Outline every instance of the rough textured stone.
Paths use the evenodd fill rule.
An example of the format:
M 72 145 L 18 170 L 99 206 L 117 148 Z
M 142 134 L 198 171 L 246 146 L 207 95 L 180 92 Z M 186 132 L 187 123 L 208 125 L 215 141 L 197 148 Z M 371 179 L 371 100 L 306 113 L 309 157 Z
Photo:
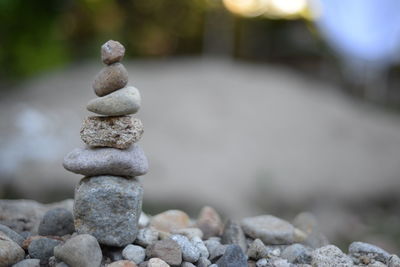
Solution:
M 389 253 L 382 249 L 374 245 L 362 242 L 355 242 L 351 243 L 348 250 L 350 255 L 357 258 L 357 257 L 362 256 L 367 254 L 368 258 L 376 260 L 385 263 L 387 262 L 391 255 Z
M 311 265 L 316 267 L 320 266 L 329 267 L 334 267 L 338 266 L 345 267 L 352 267 L 353 265 L 353 261 L 338 248 L 336 246 L 332 245 L 328 245 L 317 249 L 312 252 L 312 258 Z
M 267 248 L 260 239 L 255 239 L 250 245 L 248 249 L 247 254 L 249 257 L 250 258 L 255 260 L 259 260 L 259 259 L 268 257 L 268 250 Z
M 28 259 L 21 261 L 11 266 L 14 267 L 40 267 L 40 260 L 38 259 Z
M 25 253 L 23 249 L 15 242 L 4 233 L 0 231 L 0 267 L 5 267 L 10 266 L 24 259 Z
M 40 259 L 43 263 L 43 261 L 47 261 L 52 255 L 53 257 L 53 251 L 54 247 L 55 247 L 61 243 L 61 241 L 43 237 L 43 238 L 36 239 L 32 241 L 28 247 L 28 252 L 31 258 Z
M 191 263 L 195 262 L 199 259 L 200 255 L 200 252 L 197 247 L 192 244 L 186 236 L 180 235 L 172 235 L 170 238 L 178 243 L 182 251 L 182 257 L 184 261 L 191 262 Z
M 224 254 L 227 247 L 226 245 L 222 245 L 218 240 L 210 239 L 208 241 L 207 239 L 204 243 L 207 248 L 209 252 L 209 258 L 212 262 L 213 261 L 217 259 Z
M 159 258 L 171 265 L 180 265 L 182 261 L 182 251 L 178 243 L 175 241 L 171 239 L 163 239 L 165 240 L 158 241 L 155 243 L 147 247 L 146 251 L 146 255 L 151 258 Z M 151 259 L 148 263 L 150 264 Z
M 184 212 L 179 210 L 170 210 L 163 212 L 154 216 L 151 221 L 150 226 L 151 226 L 160 231 L 169 232 L 179 229 L 185 228 L 189 227 L 190 223 L 190 219 L 188 215 Z
M 12 229 L 5 225 L 0 224 L 0 231 L 7 235 L 7 236 L 15 242 L 21 247 L 24 240 L 24 238 L 16 232 L 12 230 Z
M 266 244 L 290 244 L 294 242 L 295 238 L 295 228 L 291 224 L 286 221 L 271 215 L 260 215 L 262 216 L 251 217 L 243 219 L 241 223 L 244 232 L 249 236 L 255 239 L 258 238 L 262 240 Z
M 234 245 L 228 245 L 223 256 L 215 263 L 220 267 L 247 267 L 247 258 L 240 247 L 238 245 L 232 244 Z
M 239 245 L 242 249 L 245 254 L 247 250 L 247 244 L 245 236 L 243 231 L 239 223 L 235 221 L 231 220 L 228 220 L 225 225 L 224 228 L 221 240 L 222 244 L 234 244 Z
M 200 257 L 197 263 L 196 262 L 197 266 L 198 267 L 209 267 L 207 266 L 211 265 L 211 261 L 207 259 L 209 258 L 205 257 Z
M 143 151 L 138 144 L 134 144 L 125 150 L 113 148 L 76 148 L 65 156 L 63 163 L 64 168 L 72 172 L 88 176 L 110 175 L 117 176 L 125 176 L 132 177 L 144 175 L 148 170 L 148 161 Z
M 268 267 L 272 266 L 269 260 L 265 258 L 261 258 L 263 259 L 259 259 L 256 263 L 256 266 L 259 267 Z
M 125 49 L 123 45 L 120 42 L 112 40 L 109 40 L 101 46 L 101 57 L 103 62 L 108 65 L 113 63 L 120 62 L 122 59 L 125 53 Z
M 115 63 L 105 67 L 98 73 L 93 82 L 92 86 L 97 96 L 103 96 L 126 86 L 128 82 L 128 73 L 124 66 L 120 63 Z
M 120 261 L 116 261 L 110 264 L 106 265 L 106 267 L 137 267 L 137 266 L 134 262 L 127 260 L 118 260 Z
M 144 132 L 142 122 L 138 119 L 130 116 L 108 117 L 91 116 L 87 118 L 84 122 L 80 132 L 81 138 L 86 144 L 92 147 L 112 147 L 122 149 L 126 149 L 132 144 L 140 140 Z
M 46 236 L 50 235 L 53 236 L 62 236 L 73 233 L 75 229 L 74 226 L 74 221 L 73 217 L 72 212 L 66 209 L 62 208 L 55 208 L 47 211 L 40 223 L 38 231 L 39 235 Z
M 166 263 L 166 262 L 159 258 L 153 258 L 151 259 L 150 259 L 147 265 L 149 267 L 168 267 L 171 266 Z
M 99 245 L 96 239 L 92 236 L 87 234 L 78 235 L 68 240 L 63 244 L 59 245 L 54 248 L 54 255 L 60 260 L 71 266 L 76 267 L 99 267 L 101 263 L 102 259 L 102 253 Z
M 146 255 L 145 250 L 145 249 L 139 246 L 133 245 L 129 244 L 131 245 L 128 245 L 123 249 L 122 254 L 124 259 L 132 261 L 137 264 L 139 264 L 144 261 Z
M 137 236 L 135 240 L 135 243 L 141 246 L 146 247 L 150 245 L 155 243 L 158 239 L 159 233 L 151 228 L 144 228 L 139 230 Z
M 199 237 L 196 236 L 191 239 L 191 243 L 198 249 L 200 253 L 200 257 L 208 258 L 209 257 L 209 253 L 207 248 L 204 243 L 200 237 Z
M 92 177 L 86 177 L 81 180 L 75 191 L 75 203 L 74 207 L 75 227 L 77 232 L 81 234 L 91 234 L 102 244 L 112 246 L 124 246 L 133 242 L 137 236 L 138 228 L 138 220 L 140 215 L 142 203 L 143 189 L 140 183 L 134 178 L 123 178 L 112 176 L 96 176 Z
M 388 264 L 387 262 L 388 267 L 400 267 L 400 258 L 396 255 L 391 255 L 388 260 Z
M 294 244 L 289 246 L 282 251 L 281 256 L 282 258 L 287 260 L 291 263 L 298 264 L 310 264 L 311 262 L 311 257 L 312 249 L 308 248 L 301 244 Z
M 90 100 L 87 105 L 87 109 L 92 112 L 102 115 L 113 116 L 119 116 L 124 115 L 135 114 L 140 109 L 141 103 L 141 97 L 138 89 L 132 86 L 128 86 L 123 88 L 109 94 L 108 95 Z
M 207 206 L 204 206 L 201 210 L 198 217 L 197 222 L 196 222 L 198 227 L 202 230 L 204 237 L 204 239 L 208 239 L 209 237 L 221 235 L 223 226 L 221 219 L 219 215 L 216 211 L 216 210 L 211 207 Z

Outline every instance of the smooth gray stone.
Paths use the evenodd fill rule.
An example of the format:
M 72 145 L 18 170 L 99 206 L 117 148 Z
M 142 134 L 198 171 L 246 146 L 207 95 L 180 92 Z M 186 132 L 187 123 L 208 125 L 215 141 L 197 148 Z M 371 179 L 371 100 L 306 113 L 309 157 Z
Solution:
M 123 249 L 122 254 L 122 255 L 125 260 L 129 260 L 135 262 L 133 263 L 139 264 L 143 262 L 146 256 L 145 249 L 140 246 L 129 244 Z
M 0 266 L 10 266 L 24 259 L 25 253 L 23 249 L 15 242 L 5 234 L 4 233 L 0 231 Z
M 93 82 L 92 86 L 97 96 L 103 96 L 121 88 L 125 87 L 128 82 L 128 72 L 122 64 L 117 62 L 117 63 L 112 64 L 105 67 L 98 73 Z
M 87 110 L 101 115 L 112 116 L 119 116 L 124 115 L 135 114 L 140 109 L 141 103 L 141 97 L 138 89 L 132 86 L 129 86 L 124 88 L 120 89 L 105 96 L 96 98 L 89 101 L 87 105 Z
M 135 244 L 137 244 L 143 247 L 147 247 L 148 246 L 155 243 L 158 239 L 159 234 L 158 231 L 157 231 L 152 228 L 143 228 L 139 230 L 137 236 L 135 240 Z
M 227 247 L 227 245 L 223 245 L 217 240 L 213 239 L 209 239 L 205 241 L 204 242 L 204 243 L 209 252 L 209 258 L 212 262 L 213 261 L 217 259 L 224 254 Z
M 301 244 L 294 244 L 289 246 L 282 251 L 281 256 L 282 258 L 287 260 L 291 263 L 300 264 L 310 264 L 311 262 L 311 256 L 312 250 L 309 248 Z
M 146 174 L 148 170 L 148 161 L 142 149 L 136 144 L 134 144 L 126 150 L 122 150 L 114 148 L 92 148 L 88 147 L 84 148 L 76 148 L 65 156 L 63 164 L 64 168 L 72 172 L 88 176 L 110 175 L 119 176 L 126 176 L 131 177 L 140 176 Z
M 7 226 L 0 224 L 0 231 L 7 235 L 7 236 L 15 242 L 21 247 L 24 240 L 24 239 L 21 235 L 14 231 L 10 228 Z
M 223 244 L 234 244 L 239 245 L 242 249 L 245 254 L 247 250 L 247 244 L 245 236 L 240 224 L 237 222 L 232 220 L 228 220 L 225 225 L 224 228 L 221 240 L 222 245 Z
M 247 267 L 247 258 L 245 254 L 243 252 L 240 246 L 239 246 L 235 244 L 231 245 L 228 245 L 223 256 L 215 263 L 220 267 Z
M 48 238 L 38 238 L 40 239 L 36 239 L 31 242 L 28 248 L 29 256 L 30 254 L 31 258 L 39 259 L 42 261 L 47 261 L 52 255 L 53 257 L 53 251 L 54 247 L 55 247 L 61 243 L 61 241 Z
M 138 231 L 138 221 L 140 216 L 142 204 L 143 190 L 142 185 L 134 178 L 125 178 L 114 176 L 94 176 L 84 178 L 80 181 L 75 190 L 75 197 L 74 214 L 76 231 L 80 234 L 91 234 L 97 239 L 99 243 L 104 245 L 121 247 L 132 243 L 136 238 Z
M 349 250 L 349 254 L 356 257 L 357 256 L 353 254 L 365 255 L 366 253 L 376 260 L 384 263 L 388 262 L 388 258 L 389 259 L 391 255 L 386 251 L 374 245 L 368 243 L 360 242 L 355 242 L 351 243 L 348 250 Z
M 57 208 L 48 210 L 41 221 L 39 225 L 38 234 L 42 236 L 62 236 L 73 233 L 75 229 L 74 226 L 74 221 L 72 212 L 66 209 L 62 208 Z
M 102 257 L 102 252 L 100 248 L 99 244 L 96 239 L 92 236 L 87 234 L 81 234 L 83 235 L 78 235 L 69 239 L 63 244 L 59 245 L 54 248 L 54 254 L 56 258 L 62 261 L 72 267 L 98 267 L 101 265 Z
M 347 267 L 353 267 L 353 262 L 350 257 L 349 257 L 342 252 L 339 248 L 333 245 L 328 245 L 317 249 L 312 252 L 312 258 L 311 265 L 313 266 L 336 267 L 336 266 Z
M 40 267 L 40 260 L 38 259 L 27 259 L 23 260 L 11 266 L 14 267 Z

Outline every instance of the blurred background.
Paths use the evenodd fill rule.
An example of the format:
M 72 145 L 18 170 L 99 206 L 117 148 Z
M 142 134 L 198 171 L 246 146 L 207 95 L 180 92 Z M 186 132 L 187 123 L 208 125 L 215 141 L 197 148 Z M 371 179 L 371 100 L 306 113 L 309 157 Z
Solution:
M 140 142 L 150 161 L 150 172 L 142 179 L 145 189 L 144 211 L 151 214 L 170 208 L 180 208 L 195 217 L 202 205 L 213 205 L 226 219 L 268 213 L 291 220 L 300 211 L 311 211 L 317 216 L 323 230 L 332 242 L 344 246 L 353 240 L 371 242 L 399 254 L 400 242 L 400 68 L 399 62 L 400 48 L 400 2 L 395 0 L 290 0 L 65 0 L 0 0 L 0 198 L 27 198 L 46 203 L 73 197 L 74 187 L 81 178 L 62 169 L 62 158 L 72 149 L 83 145 L 79 135 L 80 124 L 87 115 L 86 103 L 95 96 L 91 87 L 94 76 L 101 70 L 100 46 L 109 39 L 119 40 L 127 48 L 124 63 L 130 74 L 130 84 L 140 89 L 144 104 L 138 115 L 145 125 L 145 135 Z

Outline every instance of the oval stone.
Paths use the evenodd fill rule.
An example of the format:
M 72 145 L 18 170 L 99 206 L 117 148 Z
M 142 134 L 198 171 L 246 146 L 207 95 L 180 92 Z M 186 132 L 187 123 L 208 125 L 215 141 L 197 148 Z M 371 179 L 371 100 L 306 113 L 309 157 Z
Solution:
M 97 96 L 103 96 L 126 86 L 128 82 L 128 73 L 124 66 L 120 63 L 115 63 L 105 67 L 99 72 L 95 78 L 92 86 Z
M 140 109 L 141 101 L 141 97 L 138 89 L 132 86 L 128 86 L 102 97 L 97 98 L 90 100 L 87 105 L 87 109 L 92 112 L 102 115 L 113 116 L 127 115 L 136 113 Z
M 65 156 L 63 163 L 64 168 L 72 172 L 88 176 L 110 175 L 131 177 L 144 175 L 148 170 L 148 161 L 143 151 L 139 145 L 134 144 L 126 150 L 122 150 L 114 148 L 92 148 L 88 147 L 84 148 L 76 148 Z

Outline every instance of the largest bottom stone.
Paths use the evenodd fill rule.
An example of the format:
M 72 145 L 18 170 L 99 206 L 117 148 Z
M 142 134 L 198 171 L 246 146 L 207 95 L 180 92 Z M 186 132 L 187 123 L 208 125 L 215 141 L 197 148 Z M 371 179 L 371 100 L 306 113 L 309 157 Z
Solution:
M 100 244 L 112 246 L 124 246 L 133 242 L 137 236 L 138 228 L 138 221 L 140 216 L 142 204 L 143 189 L 140 183 L 134 178 L 125 178 L 114 176 L 96 176 L 92 177 L 86 177 L 82 179 L 76 188 L 75 193 L 74 214 L 76 231 L 80 234 L 90 234 L 94 236 Z

